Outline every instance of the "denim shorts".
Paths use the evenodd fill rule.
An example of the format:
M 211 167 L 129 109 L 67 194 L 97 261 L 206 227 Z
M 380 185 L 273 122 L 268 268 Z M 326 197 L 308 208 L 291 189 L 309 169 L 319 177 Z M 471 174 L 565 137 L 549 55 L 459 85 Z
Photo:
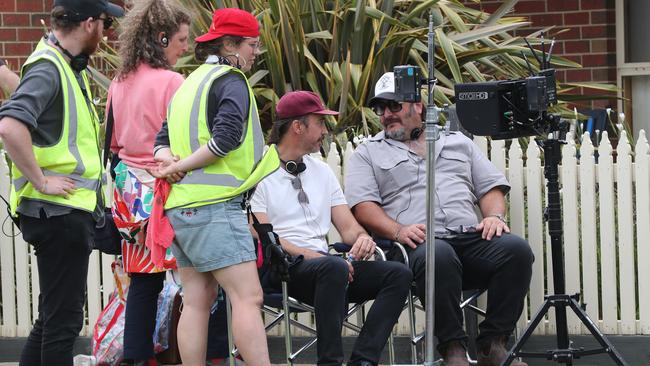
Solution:
M 207 272 L 249 261 L 257 260 L 252 236 L 250 232 L 246 216 L 241 207 L 241 196 L 228 201 L 198 207 L 186 208 L 176 208 L 165 211 L 175 232 L 175 238 L 172 245 L 172 252 L 176 258 L 178 267 L 193 267 L 199 272 Z

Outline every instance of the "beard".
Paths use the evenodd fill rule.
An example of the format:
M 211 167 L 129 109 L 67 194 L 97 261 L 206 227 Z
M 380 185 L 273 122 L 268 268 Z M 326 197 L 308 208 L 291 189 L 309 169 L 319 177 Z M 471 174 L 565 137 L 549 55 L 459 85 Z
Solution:
M 385 131 L 385 136 L 391 139 L 399 141 L 403 141 L 402 142 L 407 140 L 406 135 L 406 131 L 404 127 L 401 127 L 396 129 L 388 131 Z
M 406 131 L 404 127 L 400 118 L 391 116 L 383 121 L 384 126 L 387 127 L 394 123 L 400 123 L 399 127 L 395 128 L 391 130 L 385 130 L 385 136 L 391 139 L 399 141 L 406 141 Z
M 97 44 L 88 44 L 84 46 L 81 52 L 81 54 L 83 54 L 89 56 L 93 54 L 97 50 L 98 46 Z
M 89 56 L 96 52 L 102 39 L 102 33 L 99 27 L 99 25 L 96 29 L 95 33 L 89 36 L 84 45 L 81 51 L 81 53 Z

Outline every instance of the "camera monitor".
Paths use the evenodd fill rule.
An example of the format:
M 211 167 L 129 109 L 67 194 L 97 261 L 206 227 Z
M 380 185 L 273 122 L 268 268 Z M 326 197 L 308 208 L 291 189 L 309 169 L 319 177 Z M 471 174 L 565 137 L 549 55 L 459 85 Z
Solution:
M 547 122 L 546 111 L 549 103 L 547 85 L 547 78 L 543 76 L 534 76 L 523 79 L 515 80 L 457 84 L 455 86 L 457 113 L 461 123 L 466 130 L 473 134 L 483 136 L 490 136 L 494 139 L 505 139 L 536 135 L 543 133 L 546 129 Z

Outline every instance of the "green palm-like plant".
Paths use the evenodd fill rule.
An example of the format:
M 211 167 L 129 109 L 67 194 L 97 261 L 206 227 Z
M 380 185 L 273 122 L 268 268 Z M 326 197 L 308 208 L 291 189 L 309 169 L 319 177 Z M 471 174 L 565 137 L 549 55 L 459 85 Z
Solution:
M 532 51 L 526 47 L 523 38 L 512 36 L 509 32 L 529 24 L 523 17 L 505 16 L 518 0 L 507 0 L 495 13 L 490 14 L 466 7 L 458 0 L 229 0 L 179 0 L 193 13 L 192 36 L 202 34 L 209 26 L 213 8 L 238 7 L 251 11 L 260 20 L 263 49 L 250 79 L 256 94 L 263 124 L 268 127 L 274 118 L 274 105 L 278 98 L 289 90 L 310 89 L 320 94 L 327 106 L 340 112 L 336 128 L 337 132 L 368 133 L 376 132 L 380 127 L 377 116 L 365 105 L 372 94 L 375 80 L 383 73 L 400 64 L 420 65 L 426 78 L 428 17 L 431 11 L 435 20 L 436 66 L 435 76 L 439 82 L 433 97 L 438 104 L 453 103 L 453 87 L 454 83 L 518 78 L 528 76 L 527 57 L 535 72 L 540 68 Z M 198 65 L 191 55 L 179 60 L 178 68 L 187 74 Z M 584 84 L 558 84 L 558 95 L 561 100 L 576 88 L 584 87 Z M 554 56 L 550 62 L 556 67 L 581 67 L 578 63 Z M 117 61 L 113 48 L 105 48 L 102 54 L 109 64 L 115 65 Z M 588 87 L 612 92 L 613 86 L 589 83 Z M 527 38 L 532 45 L 539 44 L 539 31 Z M 569 115 L 573 113 L 561 105 L 554 110 Z M 534 51 L 540 58 L 542 52 Z

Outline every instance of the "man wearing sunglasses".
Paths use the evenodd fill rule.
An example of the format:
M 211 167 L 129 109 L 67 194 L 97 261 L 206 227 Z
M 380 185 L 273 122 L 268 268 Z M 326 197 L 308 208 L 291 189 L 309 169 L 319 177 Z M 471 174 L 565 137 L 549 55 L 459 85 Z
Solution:
M 124 15 L 121 8 L 104 0 L 55 0 L 51 15 L 52 32 L 43 39 L 21 69 L 22 79 L 14 94 L 0 109 L 0 137 L 12 161 L 11 172 L 12 177 L 10 207 L 12 214 L 18 216 L 24 240 L 33 246 L 37 261 L 40 290 L 38 309 L 39 313 L 21 355 L 20 365 L 72 365 L 73 344 L 83 325 L 85 293 L 89 256 L 92 249 L 95 222 L 103 218 L 102 171 L 98 133 L 99 123 L 92 99 L 86 68 L 90 55 L 96 51 L 104 31 L 111 23 L 111 17 Z
M 318 365 L 340 365 L 344 362 L 341 332 L 348 301 L 355 303 L 375 299 L 351 355 L 347 365 L 377 365 L 383 348 L 404 304 L 412 277 L 410 271 L 401 264 L 393 262 L 365 261 L 373 256 L 375 243 L 354 218 L 348 207 L 337 179 L 326 163 L 307 154 L 319 152 L 324 138 L 328 133 L 325 116 L 339 114 L 326 108 L 317 94 L 305 91 L 296 91 L 285 94 L 279 101 L 276 108 L 278 120 L 273 124 L 270 141 L 277 144 L 282 167 L 262 181 L 257 187 L 251 203 L 252 210 L 261 222 L 270 222 L 279 236 L 282 247 L 292 256 L 304 258 L 290 268 L 289 295 L 315 306 Z M 338 256 L 328 255 L 327 235 L 333 222 L 343 241 L 351 246 L 350 255 L 357 260 L 349 262 Z
M 521 313 L 531 277 L 533 255 L 528 243 L 520 237 L 510 234 L 504 216 L 506 212 L 505 195 L 510 187 L 506 179 L 469 139 L 460 133 L 454 132 L 447 135 L 443 134 L 436 143 L 435 232 L 436 237 L 435 250 L 435 333 L 439 340 L 439 348 L 448 366 L 468 366 L 465 354 L 466 335 L 462 327 L 462 313 L 459 305 L 462 289 L 488 289 L 487 317 L 480 325 L 478 365 L 483 366 L 498 366 L 506 356 L 505 343 L 512 332 Z M 426 180 L 426 146 L 423 132 L 423 103 L 397 102 L 394 91 L 394 76 L 391 72 L 383 75 L 378 81 L 370 105 L 379 117 L 384 130 L 356 149 L 349 162 L 346 171 L 346 197 L 357 220 L 379 238 L 403 244 L 406 248 L 416 284 L 417 294 L 421 301 L 431 301 L 425 298 Z M 483 218 L 478 218 L 475 211 L 477 204 Z M 521 366 L 525 363 L 512 363 Z

